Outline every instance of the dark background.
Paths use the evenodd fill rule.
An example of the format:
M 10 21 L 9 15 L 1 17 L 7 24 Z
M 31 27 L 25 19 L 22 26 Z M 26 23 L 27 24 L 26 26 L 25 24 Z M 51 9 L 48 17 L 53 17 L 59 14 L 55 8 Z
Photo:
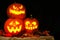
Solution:
M 26 17 L 30 17 L 31 14 L 34 16 L 32 17 L 38 19 L 39 23 L 39 30 L 45 31 L 43 30 L 49 30 L 51 35 L 52 35 L 56 38 L 57 38 L 60 32 L 59 28 L 60 30 L 59 24 L 60 26 L 59 21 L 60 23 L 60 17 L 57 11 L 58 9 L 58 5 L 57 7 L 58 3 L 54 1 L 47 1 L 33 0 L 0 0 L 0 29 L 2 29 L 4 30 L 3 26 L 4 28 L 4 23 L 8 18 L 7 14 L 6 13 L 7 7 L 11 4 L 17 2 L 15 3 L 20 3 L 24 5 L 26 8 Z

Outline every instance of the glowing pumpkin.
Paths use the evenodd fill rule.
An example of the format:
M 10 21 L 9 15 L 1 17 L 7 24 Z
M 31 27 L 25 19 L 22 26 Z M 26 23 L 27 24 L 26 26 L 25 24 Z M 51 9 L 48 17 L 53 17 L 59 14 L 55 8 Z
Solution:
M 16 3 L 14 3 L 10 5 L 7 9 L 7 13 L 9 17 L 16 18 L 21 18 L 21 19 L 25 18 L 26 14 L 25 16 L 25 11 L 26 11 L 24 6 L 22 4 Z
M 27 20 L 26 18 L 24 22 L 26 30 L 30 30 L 31 31 L 38 28 L 38 20 L 34 18 L 30 19 L 31 18 L 27 18 Z
M 9 19 L 5 22 L 4 27 L 5 32 L 9 34 L 10 33 L 11 34 L 15 34 L 15 35 L 19 33 L 20 32 L 21 32 L 23 25 L 23 24 L 22 20 L 18 19 Z

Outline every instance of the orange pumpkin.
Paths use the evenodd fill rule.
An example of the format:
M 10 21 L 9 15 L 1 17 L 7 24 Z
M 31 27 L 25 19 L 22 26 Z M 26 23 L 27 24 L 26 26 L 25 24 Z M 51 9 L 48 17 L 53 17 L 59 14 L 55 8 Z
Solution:
M 5 32 L 9 34 L 10 33 L 11 34 L 15 34 L 15 35 L 22 31 L 23 24 L 22 20 L 18 19 L 10 19 L 12 18 L 9 19 L 5 22 L 4 27 Z
M 31 18 L 26 18 L 24 22 L 25 26 L 25 29 L 29 31 L 30 30 L 31 31 L 38 28 L 38 20 L 34 18 L 30 19 Z
M 24 6 L 21 4 L 18 3 L 14 3 L 10 5 L 7 9 L 7 13 L 9 17 L 16 18 L 21 18 L 21 19 L 25 18 L 26 14 L 25 15 L 26 10 Z

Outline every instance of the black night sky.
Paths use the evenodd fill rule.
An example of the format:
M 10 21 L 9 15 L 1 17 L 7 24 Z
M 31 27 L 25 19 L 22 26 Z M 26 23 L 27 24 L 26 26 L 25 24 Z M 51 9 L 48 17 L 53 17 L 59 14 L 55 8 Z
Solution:
M 59 34 L 60 30 L 59 29 L 60 27 L 59 26 L 60 18 L 58 17 L 60 17 L 57 12 L 57 10 L 56 3 L 55 3 L 48 1 L 49 2 L 46 1 L 34 0 L 35 1 L 31 0 L 0 0 L 0 29 L 4 29 L 3 26 L 4 28 L 4 23 L 8 18 L 7 13 L 6 15 L 6 10 L 9 5 L 15 2 L 18 3 L 19 3 L 23 4 L 26 8 L 26 17 L 30 17 L 30 14 L 34 15 L 33 16 L 33 18 L 37 18 L 39 22 L 39 30 L 49 30 L 51 35 L 55 36 L 59 36 L 56 34 Z

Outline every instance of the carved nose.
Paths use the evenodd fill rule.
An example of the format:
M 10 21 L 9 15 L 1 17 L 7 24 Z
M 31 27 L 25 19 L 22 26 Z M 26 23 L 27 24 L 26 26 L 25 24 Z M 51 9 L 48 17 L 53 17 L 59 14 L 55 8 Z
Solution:
M 19 8 L 15 9 L 18 10 L 19 10 Z
M 15 27 L 17 25 L 12 25 Z
M 32 27 L 32 24 L 30 24 L 30 27 Z

